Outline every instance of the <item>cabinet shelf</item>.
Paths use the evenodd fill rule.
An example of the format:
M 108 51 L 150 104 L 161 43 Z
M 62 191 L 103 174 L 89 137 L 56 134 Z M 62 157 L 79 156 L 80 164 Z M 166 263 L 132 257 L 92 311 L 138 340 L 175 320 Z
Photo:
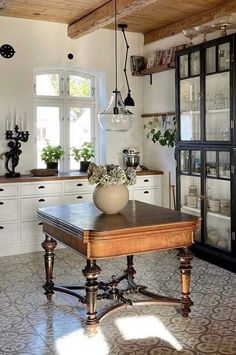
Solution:
M 210 216 L 223 219 L 225 220 L 229 220 L 231 219 L 230 217 L 220 213 L 212 212 L 208 210 L 207 213 Z M 197 213 L 200 217 L 200 210 L 196 208 L 190 207 L 186 205 L 184 205 L 181 207 L 181 211 L 186 210 L 190 211 L 188 212 Z
M 230 109 L 228 108 L 224 108 L 226 109 L 216 109 L 206 110 L 206 113 L 229 113 Z
M 199 109 L 198 111 L 183 111 L 179 113 L 182 115 L 187 115 L 196 114 L 200 114 L 200 113 Z

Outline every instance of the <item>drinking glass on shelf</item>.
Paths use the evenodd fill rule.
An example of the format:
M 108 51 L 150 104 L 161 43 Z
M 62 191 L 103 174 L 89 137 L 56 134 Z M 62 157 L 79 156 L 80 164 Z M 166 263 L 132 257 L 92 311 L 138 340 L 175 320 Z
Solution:
M 193 29 L 187 29 L 182 31 L 185 37 L 186 37 L 190 40 L 189 45 L 190 46 L 194 45 L 193 44 L 193 41 L 192 40 L 196 37 L 197 37 L 198 34 L 196 30 L 194 29 L 196 28 L 191 28 Z
M 196 32 L 203 35 L 203 42 L 206 42 L 207 38 L 206 40 L 207 34 L 208 34 L 212 32 L 213 30 L 212 26 L 206 25 L 198 25 L 200 26 L 196 26 L 193 28 L 197 31 Z

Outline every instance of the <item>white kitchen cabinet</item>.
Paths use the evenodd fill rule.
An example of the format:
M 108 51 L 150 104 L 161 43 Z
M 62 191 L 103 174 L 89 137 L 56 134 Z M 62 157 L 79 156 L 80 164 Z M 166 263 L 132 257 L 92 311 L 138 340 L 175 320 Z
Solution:
M 87 178 L 70 179 L 69 177 L 65 180 L 48 181 L 44 180 L 36 182 L 0 183 L 0 256 L 30 252 L 42 250 L 41 243 L 44 238 L 41 225 L 37 218 L 37 208 L 61 204 L 93 202 L 93 191 L 96 185 L 89 185 Z M 146 175 L 137 177 L 137 183 L 133 186 L 128 186 L 129 192 L 129 199 L 134 199 L 157 205 L 161 205 L 161 175 Z

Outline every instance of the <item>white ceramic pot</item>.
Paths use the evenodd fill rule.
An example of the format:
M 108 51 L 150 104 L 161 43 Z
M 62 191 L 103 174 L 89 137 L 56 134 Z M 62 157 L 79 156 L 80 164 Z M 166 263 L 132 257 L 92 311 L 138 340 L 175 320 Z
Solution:
M 93 195 L 93 200 L 96 207 L 106 214 L 113 214 L 117 213 L 123 209 L 126 205 L 128 203 L 129 197 L 129 192 L 127 186 L 122 184 L 120 185 L 103 186 L 98 184 L 95 189 Z

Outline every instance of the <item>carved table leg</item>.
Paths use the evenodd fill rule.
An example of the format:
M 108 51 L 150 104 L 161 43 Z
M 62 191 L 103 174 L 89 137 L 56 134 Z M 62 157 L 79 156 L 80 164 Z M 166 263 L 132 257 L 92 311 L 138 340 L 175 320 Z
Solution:
M 41 244 L 45 252 L 44 258 L 45 262 L 46 282 L 44 286 L 43 286 L 45 290 L 45 295 L 50 302 L 54 293 L 53 288 L 54 284 L 52 280 L 53 280 L 53 272 L 54 258 L 54 254 L 53 252 L 57 244 L 57 242 L 52 238 L 47 235 L 46 234 L 44 242 Z
M 95 260 L 88 260 L 87 258 L 87 263 L 86 267 L 82 270 L 83 274 L 86 279 L 85 287 L 86 291 L 86 302 L 88 311 L 87 313 L 87 317 L 86 324 L 88 325 L 92 325 L 99 322 L 99 321 L 97 317 L 96 307 L 97 297 L 98 286 L 97 277 L 100 273 L 101 272 L 101 268 L 97 265 Z
M 188 317 L 188 316 L 191 311 L 190 307 L 194 304 L 193 303 L 189 297 L 190 293 L 190 282 L 191 270 L 191 266 L 190 264 L 193 257 L 188 248 L 184 248 L 179 251 L 177 255 L 180 261 L 181 266 L 180 267 L 181 276 L 182 292 L 181 303 L 183 304 L 183 308 L 182 312 L 184 317 Z

